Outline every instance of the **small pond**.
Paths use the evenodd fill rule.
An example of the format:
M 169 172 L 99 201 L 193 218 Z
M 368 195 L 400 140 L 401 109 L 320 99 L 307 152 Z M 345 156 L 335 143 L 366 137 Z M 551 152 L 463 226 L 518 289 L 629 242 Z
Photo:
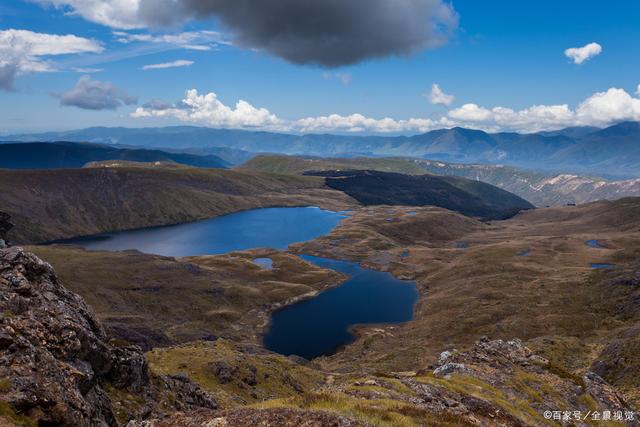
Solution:
M 389 273 L 373 271 L 363 268 L 357 263 L 333 260 L 303 255 L 302 258 L 321 267 L 335 270 L 348 275 L 349 279 L 339 286 L 325 291 L 313 298 L 282 308 L 273 314 L 270 328 L 264 338 L 265 347 L 275 352 L 286 355 L 296 355 L 309 359 L 333 353 L 343 346 L 352 342 L 356 338 L 349 330 L 351 326 L 366 324 L 401 323 L 412 319 L 415 304 L 419 295 L 414 282 L 396 279 Z

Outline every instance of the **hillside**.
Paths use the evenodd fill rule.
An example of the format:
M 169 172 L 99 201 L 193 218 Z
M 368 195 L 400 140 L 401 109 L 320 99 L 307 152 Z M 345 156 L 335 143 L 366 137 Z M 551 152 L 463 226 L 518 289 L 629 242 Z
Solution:
M 245 152 L 330 157 L 379 156 L 415 157 L 448 162 L 502 164 L 532 169 L 559 170 L 574 173 L 608 175 L 626 178 L 640 176 L 640 126 L 636 122 L 619 123 L 606 129 L 578 128 L 536 134 L 494 133 L 462 128 L 442 129 L 411 136 L 364 136 L 317 134 L 297 135 L 277 133 L 204 128 L 185 126 L 137 129 L 117 128 L 91 128 L 66 132 L 53 132 L 41 134 L 6 136 L 6 140 L 27 141 L 52 141 L 56 140 L 85 141 L 190 150 L 196 148 L 202 152 L 206 147 L 231 149 Z
M 260 155 L 235 168 L 239 170 L 258 172 L 289 174 L 303 174 L 307 172 L 334 170 L 368 170 L 386 172 L 392 172 L 413 175 L 425 174 L 425 170 L 414 161 L 402 158 L 369 158 L 365 157 L 347 158 L 330 158 L 291 156 L 268 155 Z
M 340 192 L 326 188 L 320 178 L 262 174 L 214 169 L 117 167 L 49 170 L 0 170 L 0 207 L 11 215 L 16 226 L 9 234 L 9 239 L 18 243 L 33 243 L 109 231 L 188 222 L 237 211 L 260 207 L 315 205 L 339 210 L 354 205 L 354 201 Z
M 97 320 L 82 298 L 66 289 L 50 266 L 35 256 L 18 248 L 0 250 L 0 309 L 11 314 L 2 318 L 2 345 L 0 349 L 2 384 L 0 391 L 0 424 L 5 425 L 35 426 L 50 425 L 87 426 L 225 426 L 282 425 L 351 427 L 409 425 L 475 425 L 479 420 L 483 424 L 538 425 L 544 421 L 543 413 L 562 406 L 582 411 L 604 410 L 630 412 L 631 408 L 620 393 L 591 371 L 582 376 L 572 375 L 516 340 L 507 341 L 482 339 L 466 352 L 444 352 L 432 366 L 411 372 L 391 372 L 340 374 L 326 372 L 316 364 L 272 354 L 256 346 L 236 343 L 221 339 L 211 342 L 196 342 L 180 346 L 157 349 L 143 356 L 138 347 L 108 339 Z
M 35 256 L 19 248 L 0 249 L 0 309 L 3 314 L 0 320 L 0 378 L 0 426 L 40 426 L 44 425 L 77 426 L 111 426 L 124 425 L 129 420 L 154 415 L 160 417 L 180 410 L 215 409 L 219 406 L 214 398 L 186 378 L 154 375 L 150 370 L 139 347 L 112 344 L 91 310 L 81 297 L 67 290 L 58 280 L 52 267 Z
M 462 164 L 448 163 L 423 160 L 419 160 L 414 163 L 427 172 L 442 175 L 458 176 L 488 183 L 518 195 L 523 198 L 538 206 L 560 205 L 574 203 L 580 204 L 603 200 L 613 200 L 628 197 L 640 197 L 640 179 L 620 180 L 608 180 L 572 174 L 563 174 L 545 173 L 505 166 L 494 165 Z
M 212 155 L 203 156 L 146 149 L 117 148 L 106 145 L 68 142 L 36 142 L 32 143 L 8 143 L 0 144 L 0 168 L 11 169 L 48 169 L 79 168 L 89 162 L 94 162 L 110 160 L 116 160 L 140 162 L 173 162 L 196 167 L 211 168 L 224 168 L 230 165 L 219 157 Z
M 284 419 L 383 426 L 418 425 L 429 419 L 435 425 L 471 425 L 479 419 L 492 426 L 497 420 L 507 425 L 537 426 L 545 423 L 541 414 L 556 407 L 570 407 L 576 410 L 629 410 L 640 401 L 638 374 L 640 365 L 634 352 L 638 347 L 638 264 L 637 259 L 639 198 L 619 201 L 528 211 L 510 219 L 486 224 L 441 208 L 381 206 L 358 208 L 329 235 L 293 246 L 287 252 L 256 250 L 218 256 L 192 257 L 178 260 L 128 252 L 118 253 L 86 252 L 78 248 L 51 246 L 33 249 L 54 265 L 63 284 L 86 298 L 119 346 L 131 342 L 155 347 L 145 355 L 153 376 L 188 378 L 214 397 L 221 410 L 173 413 L 167 419 L 151 415 L 156 426 L 198 425 L 220 419 L 242 426 L 261 420 L 279 425 Z M 377 325 L 356 328 L 359 340 L 334 355 L 308 361 L 272 354 L 260 347 L 260 335 L 267 312 L 313 289 L 333 285 L 337 275 L 299 261 L 296 252 L 361 261 L 365 266 L 417 281 L 421 296 L 412 321 L 401 325 Z M 264 272 L 250 263 L 256 256 L 270 256 L 280 268 Z M 619 268 L 609 271 L 591 271 L 589 262 L 615 262 Z M 597 237 L 605 249 L 594 249 L 584 242 Z M 158 330 L 171 340 L 153 342 Z
M 456 177 L 447 177 L 427 175 L 407 175 L 395 173 L 374 171 L 327 171 L 325 172 L 309 172 L 308 175 L 325 176 L 327 186 L 344 192 L 366 206 L 375 205 L 436 206 L 462 213 L 462 214 L 487 219 L 507 219 L 522 210 L 533 209 L 533 205 L 515 195 L 487 184 Z
M 295 174 L 321 170 L 373 170 L 418 175 L 428 173 L 447 176 L 456 176 L 487 183 L 517 195 L 537 206 L 563 205 L 573 203 L 581 204 L 602 200 L 613 200 L 626 197 L 640 196 L 640 179 L 622 180 L 616 181 L 577 175 L 548 173 L 500 165 L 451 163 L 411 158 L 320 158 L 266 155 L 259 155 L 240 166 L 237 169 L 258 172 L 271 172 Z

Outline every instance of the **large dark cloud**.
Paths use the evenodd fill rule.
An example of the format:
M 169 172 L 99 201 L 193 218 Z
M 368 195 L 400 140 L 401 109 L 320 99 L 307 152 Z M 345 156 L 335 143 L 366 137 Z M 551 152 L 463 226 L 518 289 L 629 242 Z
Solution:
M 216 17 L 232 34 L 236 45 L 262 50 L 296 64 L 312 64 L 329 67 L 349 65 L 373 58 L 409 54 L 444 43 L 457 26 L 457 16 L 451 6 L 441 0 L 142 0 L 139 12 L 141 18 L 149 25 L 167 25 L 178 19 Z
M 70 91 L 55 95 L 59 98 L 62 105 L 69 106 L 74 106 L 82 109 L 93 110 L 114 110 L 124 105 L 131 105 L 137 103 L 137 98 L 130 95 L 123 90 L 116 87 L 109 82 L 104 82 L 92 80 L 89 76 L 82 76 Z

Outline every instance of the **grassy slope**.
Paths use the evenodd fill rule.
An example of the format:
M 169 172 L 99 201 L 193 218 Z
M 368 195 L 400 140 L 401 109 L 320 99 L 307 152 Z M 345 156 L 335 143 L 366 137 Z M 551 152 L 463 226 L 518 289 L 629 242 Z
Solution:
M 509 339 L 519 337 L 544 350 L 546 355 L 583 372 L 600 357 L 607 360 L 606 378 L 617 378 L 629 390 L 640 389 L 637 379 L 631 386 L 629 372 L 637 372 L 640 361 L 635 357 L 626 357 L 623 364 L 616 364 L 616 355 L 624 354 L 625 345 L 636 346 L 638 339 L 637 323 L 640 319 L 637 302 L 640 297 L 640 266 L 637 262 L 637 249 L 640 245 L 640 199 L 624 199 L 616 202 L 601 202 L 584 206 L 544 209 L 523 213 L 507 221 L 496 222 L 488 225 L 467 223 L 445 211 L 432 208 L 416 208 L 417 215 L 407 215 L 407 208 L 380 207 L 359 210 L 352 218 L 346 220 L 328 236 L 296 246 L 293 250 L 316 255 L 359 260 L 369 267 L 389 271 L 398 277 L 417 280 L 422 297 L 416 308 L 415 320 L 403 326 L 360 329 L 361 338 L 347 349 L 323 362 L 328 369 L 351 369 L 356 364 L 374 369 L 406 369 L 431 363 L 442 348 L 464 348 L 481 336 Z M 595 271 L 588 268 L 591 262 L 612 262 L 621 267 L 614 271 Z M 585 241 L 596 238 L 607 248 L 597 249 L 586 246 Z M 612 350 L 598 356 L 605 345 Z M 449 230 L 449 235 L 438 234 L 442 228 Z M 524 250 L 530 250 L 529 256 L 519 256 Z
M 290 254 L 268 250 L 258 250 L 213 257 L 194 257 L 177 260 L 165 257 L 142 254 L 134 251 L 118 252 L 95 252 L 67 246 L 38 246 L 28 248 L 53 265 L 65 286 L 85 298 L 112 336 L 147 348 L 199 339 L 222 337 L 248 342 L 259 342 L 262 329 L 267 323 L 271 311 L 288 302 L 341 282 L 343 276 L 333 271 L 321 269 Z M 259 257 L 270 257 L 274 262 L 274 270 L 263 270 L 251 261 Z
M 342 170 L 373 170 L 385 172 L 393 172 L 416 175 L 424 174 L 425 170 L 408 159 L 380 158 L 368 158 L 362 157 L 350 159 L 344 158 L 329 158 L 295 157 L 271 155 L 264 155 L 255 157 L 236 169 L 257 172 L 266 172 L 288 174 L 302 174 L 309 171 Z
M 32 243 L 109 231 L 186 222 L 257 207 L 315 205 L 330 208 L 346 208 L 354 202 L 343 194 L 327 189 L 320 178 L 301 177 L 222 170 L 186 168 L 171 169 L 167 168 L 157 169 L 133 167 L 28 171 L 0 170 L 0 205 L 12 218 L 16 226 L 8 236 L 16 243 Z

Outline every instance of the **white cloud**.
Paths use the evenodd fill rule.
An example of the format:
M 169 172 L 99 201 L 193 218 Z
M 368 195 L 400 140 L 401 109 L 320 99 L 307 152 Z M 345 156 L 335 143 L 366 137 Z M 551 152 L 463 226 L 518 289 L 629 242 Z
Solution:
M 636 89 L 636 90 L 635 94 L 640 97 L 640 84 L 639 84 Z
M 54 56 L 85 53 L 101 53 L 104 49 L 101 44 L 97 41 L 72 35 L 59 35 L 33 32 L 26 30 L 8 29 L 0 31 L 0 88 L 9 89 L 13 86 L 13 81 L 18 74 L 29 72 L 39 72 L 56 71 L 56 66 L 48 58 Z
M 164 63 L 152 64 L 146 65 L 141 68 L 146 71 L 148 70 L 163 69 L 183 67 L 188 67 L 194 64 L 194 61 L 186 60 L 176 60 L 176 61 Z
M 454 102 L 455 98 L 453 95 L 446 94 L 440 87 L 439 85 L 434 83 L 432 86 L 430 94 L 428 94 L 428 98 L 432 104 L 440 105 L 449 106 Z
M 535 105 L 519 110 L 499 106 L 488 108 L 470 102 L 452 110 L 438 118 L 411 118 L 407 119 L 373 118 L 357 113 L 346 115 L 333 114 L 290 120 L 282 119 L 265 108 L 257 108 L 242 100 L 233 108 L 223 104 L 214 92 L 202 96 L 194 89 L 186 92 L 185 99 L 172 106 L 156 100 L 139 108 L 131 115 L 138 118 L 153 117 L 168 117 L 212 127 L 247 128 L 270 130 L 304 132 L 360 132 L 383 133 L 419 133 L 441 128 L 458 126 L 493 131 L 515 131 L 528 133 L 574 126 L 605 126 L 628 120 L 640 121 L 640 99 L 635 98 L 622 89 L 612 88 L 604 92 L 595 93 L 587 98 L 573 110 L 568 104 L 550 105 Z
M 33 0 L 43 5 L 50 5 L 54 7 L 69 11 L 90 21 L 114 28 L 127 29 L 143 28 L 143 25 L 138 17 L 140 5 L 140 0 Z
M 314 117 L 305 118 L 295 121 L 290 124 L 290 129 L 302 132 L 329 132 L 333 131 L 346 132 L 364 132 L 387 133 L 414 132 L 425 132 L 434 129 L 437 123 L 429 119 L 417 119 L 413 118 L 405 120 L 397 120 L 390 118 L 376 119 L 367 117 L 360 114 L 354 114 L 347 116 L 333 114 L 328 116 Z
M 575 48 L 570 48 L 565 50 L 565 55 L 569 58 L 576 64 L 581 64 L 587 60 L 595 56 L 599 55 L 602 51 L 602 46 L 597 43 L 593 42 L 584 46 Z
M 170 107 L 158 109 L 151 106 L 137 108 L 131 117 L 172 117 L 184 122 L 192 122 L 214 127 L 244 128 L 280 129 L 284 126 L 284 122 L 265 108 L 256 108 L 244 100 L 238 101 L 233 109 L 220 101 L 215 93 L 209 93 L 201 96 L 196 89 L 186 91 L 185 98 L 178 104 Z
M 327 116 L 311 117 L 287 122 L 265 108 L 257 108 L 242 100 L 238 101 L 234 109 L 222 103 L 215 93 L 199 94 L 197 90 L 193 89 L 187 91 L 183 100 L 173 105 L 168 105 L 156 100 L 137 109 L 132 113 L 132 117 L 137 118 L 162 117 L 214 127 L 243 128 L 257 128 L 267 130 L 311 132 L 330 131 L 353 132 L 361 132 L 366 131 L 384 133 L 409 131 L 424 132 L 435 128 L 437 123 L 429 119 L 419 119 L 397 120 L 389 118 L 377 119 L 369 118 L 359 114 L 344 116 L 333 114 Z
M 135 33 L 120 31 L 116 31 L 113 33 L 117 41 L 124 44 L 135 43 L 148 43 L 170 45 L 190 50 L 207 51 L 211 50 L 220 44 L 229 45 L 220 32 L 203 30 L 204 31 L 195 31 L 183 32 L 175 34 L 163 34 Z
M 611 88 L 605 92 L 599 92 L 589 97 L 579 105 L 576 111 L 576 122 L 580 124 L 589 125 L 602 126 L 616 122 L 629 120 L 640 121 L 640 99 L 634 98 L 624 90 L 617 88 Z
M 133 97 L 123 90 L 116 87 L 111 83 L 92 80 L 89 76 L 86 75 L 81 77 L 73 88 L 67 92 L 55 96 L 59 98 L 61 105 L 70 106 L 74 106 L 82 109 L 93 110 L 114 110 L 124 105 L 132 105 L 137 103 L 137 98 Z

